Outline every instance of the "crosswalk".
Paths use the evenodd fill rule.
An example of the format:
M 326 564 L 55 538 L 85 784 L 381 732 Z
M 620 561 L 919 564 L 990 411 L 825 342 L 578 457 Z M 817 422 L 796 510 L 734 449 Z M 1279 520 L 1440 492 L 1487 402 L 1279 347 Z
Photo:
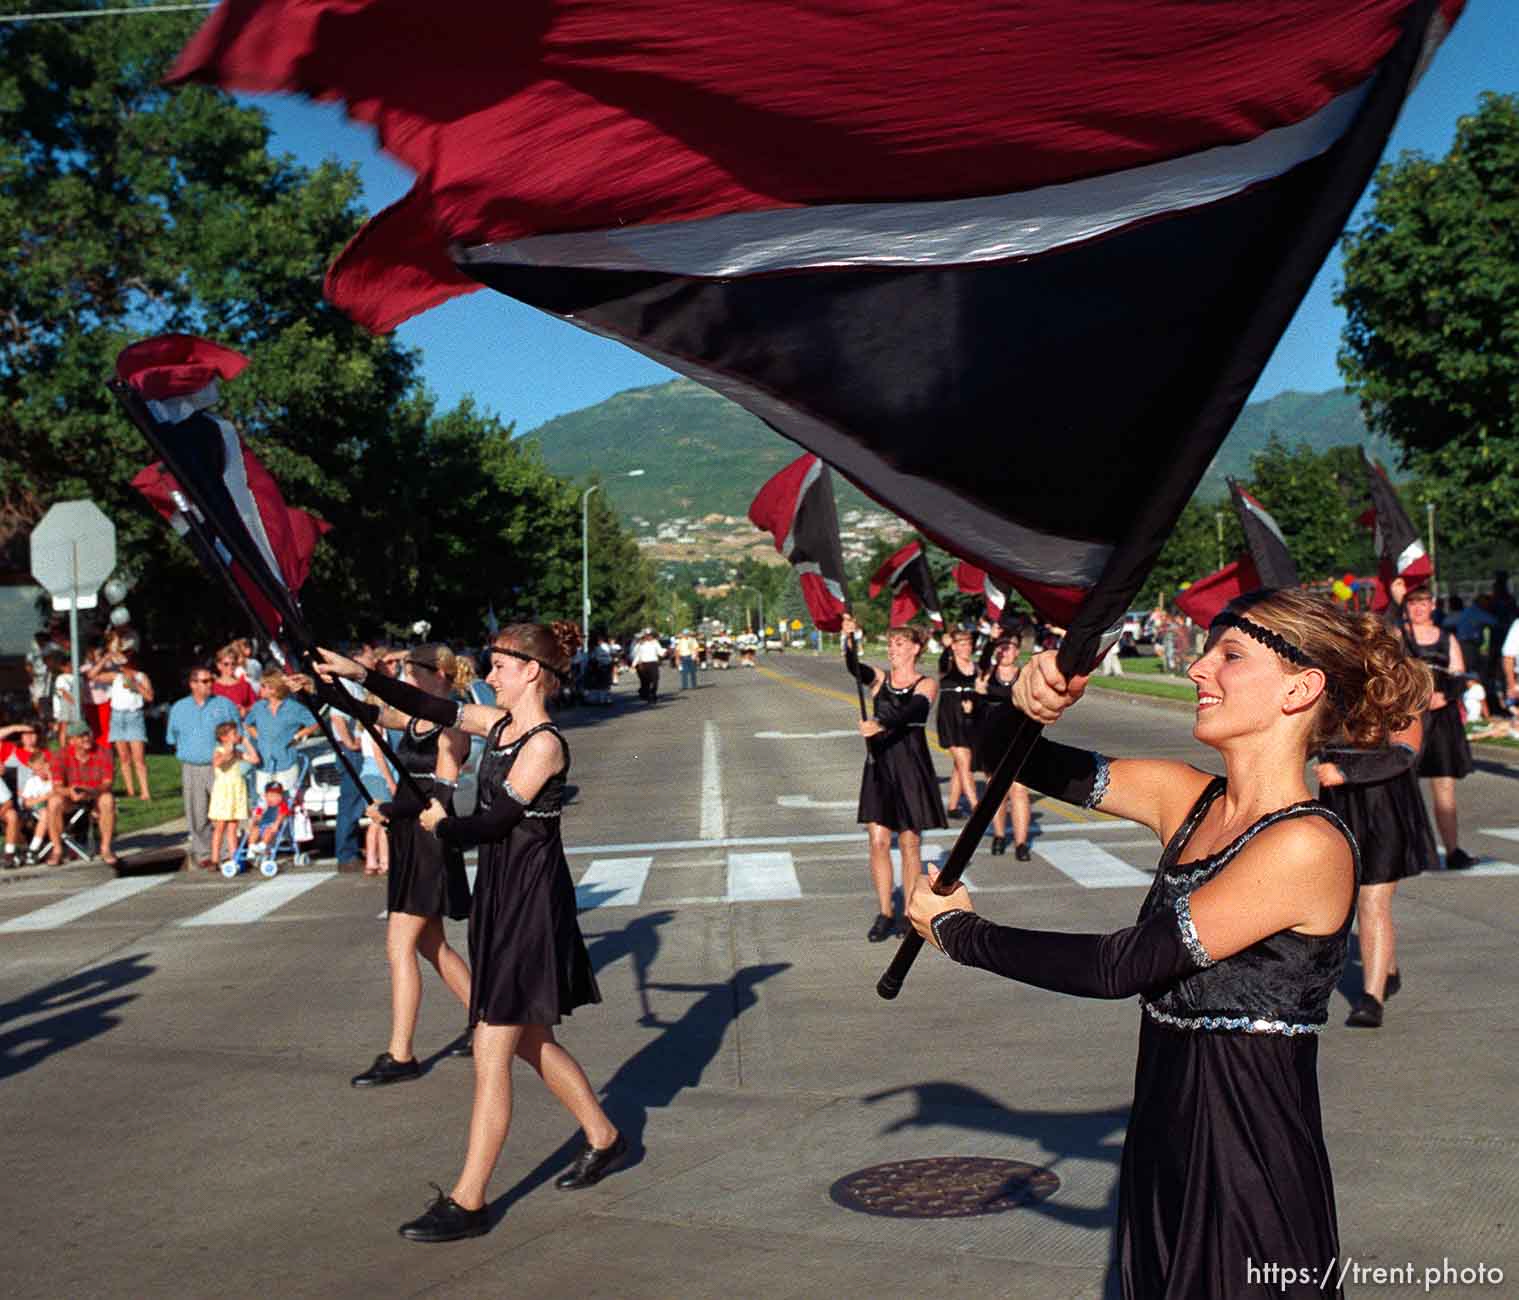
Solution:
M 656 887 L 662 868 L 682 868 L 689 875 L 688 845 L 643 846 L 665 852 L 626 853 L 607 845 L 580 870 L 575 867 L 577 907 L 583 912 L 621 908 L 786 902 L 810 898 L 844 898 L 869 892 L 862 861 L 844 863 L 825 856 L 826 846 L 813 844 L 821 836 L 798 836 L 795 847 L 813 854 L 799 859 L 793 849 L 762 841 L 747 841 L 725 851 L 708 841 L 720 856 L 695 863 L 722 892 L 674 897 L 666 886 Z M 1071 828 L 1088 834 L 1043 835 L 1034 841 L 1034 862 L 1013 864 L 1013 858 L 977 861 L 978 872 L 963 879 L 972 892 L 996 893 L 1075 886 L 1084 890 L 1145 889 L 1153 875 L 1128 863 L 1113 850 L 1149 848 L 1149 841 L 1087 838 L 1098 827 Z M 209 908 L 162 922 L 177 930 L 246 926 L 277 917 L 291 904 L 336 879 L 336 871 L 311 869 L 236 885 Z M 0 922 L 0 936 L 51 931 L 94 917 L 110 921 L 111 910 L 180 878 L 172 874 L 115 879 L 82 889 Z M 1467 871 L 1430 873 L 1438 879 L 1453 881 L 1519 875 L 1519 864 L 1488 860 Z M 926 847 L 925 857 L 942 861 L 948 848 L 943 843 Z M 1519 829 L 1483 833 L 1519 843 Z M 901 881 L 900 856 L 892 849 L 894 876 Z M 188 897 L 184 892 L 166 891 L 160 897 Z

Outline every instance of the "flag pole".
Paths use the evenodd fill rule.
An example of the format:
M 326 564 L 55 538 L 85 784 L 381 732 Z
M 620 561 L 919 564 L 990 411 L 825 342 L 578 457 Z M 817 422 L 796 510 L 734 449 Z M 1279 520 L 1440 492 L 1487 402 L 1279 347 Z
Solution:
M 195 508 L 182 511 L 188 525 L 201 540 L 202 562 L 209 556 L 217 559 L 217 572 L 256 626 L 264 625 L 217 550 L 210 532 L 210 512 L 194 498 L 193 481 L 165 440 L 159 437 L 156 425 L 139 395 L 125 382 L 113 379 L 107 383 L 130 419 L 175 480 L 187 504 Z M 314 663 L 314 641 L 300 609 L 288 590 L 278 589 L 264 572 L 262 556 L 244 554 L 236 537 L 221 534 L 220 539 L 229 554 L 240 563 L 247 574 L 274 608 L 283 614 L 296 653 L 309 669 Z M 363 788 L 356 771 L 320 711 L 320 701 L 310 692 L 298 692 L 297 697 L 310 712 L 355 786 Z M 366 721 L 359 721 L 397 772 L 400 781 L 423 807 L 429 802 L 416 781 L 395 754 L 381 730 Z M 281 658 L 276 637 L 265 634 L 274 654 Z M 320 680 L 313 670 L 313 680 Z M 310 706 L 316 699 L 318 708 Z

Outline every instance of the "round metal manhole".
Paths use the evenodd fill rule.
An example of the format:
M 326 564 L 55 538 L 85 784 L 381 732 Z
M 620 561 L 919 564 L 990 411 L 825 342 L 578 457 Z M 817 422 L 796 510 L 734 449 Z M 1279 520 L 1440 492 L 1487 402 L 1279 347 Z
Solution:
M 873 1215 L 898 1218 L 931 1219 L 966 1217 L 999 1213 L 1045 1200 L 1060 1187 L 1060 1178 L 1048 1169 L 1018 1161 L 970 1156 L 946 1156 L 895 1162 L 873 1166 L 839 1178 L 830 1188 L 831 1200 L 845 1208 Z

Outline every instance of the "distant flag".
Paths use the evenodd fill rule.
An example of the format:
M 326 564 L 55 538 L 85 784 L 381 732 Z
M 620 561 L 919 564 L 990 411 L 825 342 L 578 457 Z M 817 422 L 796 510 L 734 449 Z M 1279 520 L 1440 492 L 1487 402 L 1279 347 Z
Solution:
M 848 608 L 843 561 L 834 496 L 828 468 L 814 455 L 803 455 L 766 482 L 752 502 L 747 515 L 756 527 L 773 535 L 777 551 L 787 559 L 797 573 L 805 603 L 816 627 L 823 631 L 838 632 Z
M 1379 576 L 1384 588 L 1388 588 L 1395 577 L 1402 577 L 1410 588 L 1429 582 L 1433 568 L 1423 543 L 1385 473 L 1370 457 L 1362 447 L 1362 456 L 1367 472 L 1371 507 L 1359 520 L 1374 529 L 1374 545 L 1379 561 Z
M 1195 580 L 1175 595 L 1174 602 L 1180 611 L 1199 626 L 1208 627 L 1216 616 L 1232 601 L 1241 595 L 1261 588 L 1263 584 L 1251 558 L 1246 555 L 1216 571 Z
M 286 506 L 276 481 L 231 425 L 207 410 L 218 400 L 218 380 L 234 378 L 249 364 L 244 356 L 207 340 L 173 333 L 143 341 L 124 349 L 117 359 L 117 395 L 154 445 L 185 474 L 183 483 L 160 461 L 148 466 L 133 477 L 132 484 L 181 535 L 194 534 L 193 546 L 202 564 L 220 566 L 229 572 L 267 633 L 274 637 L 288 624 L 300 622 L 296 596 L 307 577 L 316 543 L 331 526 L 306 512 Z
M 1463 6 L 1463 0 L 1287 0 L 977 3 L 972 0 L 863 0 L 845 7 L 762 0 L 726 6 L 707 0 L 549 0 L 533 5 L 444 4 L 418 24 L 403 4 L 320 0 L 228 0 L 213 10 L 170 74 L 242 91 L 294 91 L 343 102 L 418 179 L 411 192 L 363 227 L 328 271 L 328 298 L 377 331 L 482 284 L 629 346 L 725 394 L 828 463 L 932 540 L 1024 593 L 1043 616 L 1069 628 L 1066 655 L 1094 661 L 1102 636 L 1127 609 L 1371 176 L 1412 82 Z
M 871 578 L 868 593 L 872 600 L 884 590 L 891 590 L 892 598 L 889 620 L 891 626 L 901 626 L 910 622 L 921 608 L 938 628 L 942 629 L 944 622 L 930 570 L 920 542 L 914 540 L 899 549 L 886 559 Z
M 1259 502 L 1231 477 L 1228 482 L 1232 500 L 1243 530 L 1249 554 L 1260 586 L 1272 588 L 1291 588 L 1299 585 L 1299 574 L 1282 531 L 1274 519 Z
M 985 601 L 985 617 L 994 625 L 1003 626 L 1008 609 L 1006 592 L 995 584 L 985 571 L 965 561 L 961 561 L 954 567 L 953 574 L 957 588 L 961 593 L 971 595 L 982 595 Z

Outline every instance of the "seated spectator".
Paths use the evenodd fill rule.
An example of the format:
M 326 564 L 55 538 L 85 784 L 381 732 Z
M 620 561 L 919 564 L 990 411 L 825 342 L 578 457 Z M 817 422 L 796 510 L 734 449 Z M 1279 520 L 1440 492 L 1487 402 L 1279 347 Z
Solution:
M 290 697 L 290 687 L 283 673 L 272 670 L 263 675 L 260 698 L 244 719 L 245 730 L 252 736 L 261 759 L 256 779 L 256 789 L 260 794 L 270 782 L 276 780 L 286 789 L 293 786 L 299 770 L 296 746 L 303 740 L 319 731 L 317 722 L 305 705 Z
M 47 803 L 48 833 L 52 850 L 48 859 L 49 865 L 60 865 L 63 859 L 62 832 L 69 818 L 79 807 L 87 807 L 100 826 L 99 857 L 110 865 L 118 865 L 119 860 L 111 849 L 115 823 L 114 768 L 109 746 L 93 740 L 89 727 L 82 720 L 68 724 L 65 745 L 53 756 L 52 775 L 54 789 Z
M 290 815 L 290 808 L 284 797 L 285 789 L 282 783 L 277 780 L 271 780 L 266 785 L 262 793 L 260 805 L 255 809 L 250 820 L 249 837 L 249 856 L 264 859 L 273 857 L 279 835 Z
M 3 776 L 0 776 L 0 827 L 3 827 L 4 840 L 3 867 L 8 869 L 22 865 L 20 845 L 22 830 L 21 816 L 14 792 Z
M 1473 672 L 1464 675 L 1465 684 L 1461 696 L 1461 707 L 1464 721 L 1468 728 L 1485 723 L 1489 717 L 1486 690 L 1479 676 Z
M 13 788 L 18 788 L 24 780 L 35 753 L 40 752 L 41 725 L 34 722 L 25 721 L 0 727 L 0 774 L 6 778 Z
M 36 750 L 32 752 L 27 776 L 20 787 L 19 801 L 21 822 L 23 827 L 30 821 L 32 828 L 32 837 L 26 853 L 29 864 L 43 860 L 43 847 L 48 835 L 48 803 L 53 792 L 52 765 L 50 754 L 42 750 Z

